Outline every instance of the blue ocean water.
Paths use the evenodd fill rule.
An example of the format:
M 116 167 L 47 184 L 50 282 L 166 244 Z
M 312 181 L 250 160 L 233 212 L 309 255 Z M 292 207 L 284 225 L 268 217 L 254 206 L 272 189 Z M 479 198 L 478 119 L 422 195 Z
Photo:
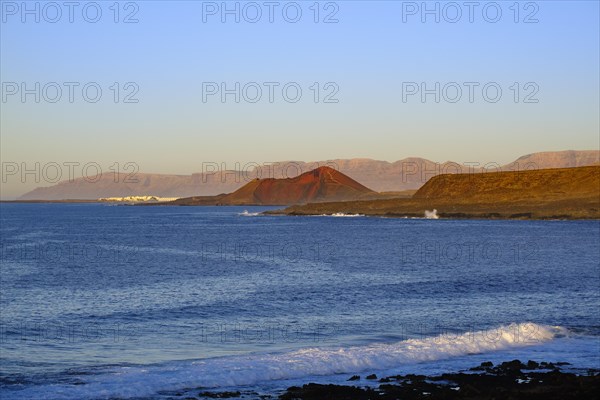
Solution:
M 198 395 L 198 388 L 229 389 L 271 394 L 299 382 L 344 382 L 352 373 L 433 373 L 471 367 L 487 360 L 504 361 L 514 358 L 570 362 L 573 369 L 600 368 L 600 221 L 519 221 L 396 219 L 360 217 L 293 217 L 257 215 L 268 208 L 210 207 L 134 207 L 99 204 L 1 204 L 0 209 L 1 258 L 0 279 L 0 398 L 13 399 L 163 398 L 188 392 Z

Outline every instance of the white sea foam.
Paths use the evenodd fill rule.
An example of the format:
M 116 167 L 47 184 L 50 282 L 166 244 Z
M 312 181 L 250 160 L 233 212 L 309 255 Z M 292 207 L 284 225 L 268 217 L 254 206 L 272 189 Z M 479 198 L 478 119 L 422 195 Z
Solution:
M 238 216 L 242 216 L 251 217 L 258 216 L 261 214 L 257 212 L 249 212 L 246 210 L 242 211 L 244 212 L 238 213 Z
M 338 217 L 362 217 L 365 215 L 361 214 L 349 214 L 338 212 L 339 213 L 327 214 L 323 214 L 323 216 Z
M 425 210 L 425 218 L 428 219 L 439 219 L 439 217 L 437 214 L 437 210 L 435 209 L 431 210 L 433 211 Z
M 279 353 L 255 354 L 144 366 L 108 367 L 92 375 L 81 375 L 84 385 L 57 385 L 31 386 L 17 392 L 11 392 L 10 397 L 16 399 L 35 399 L 40 398 L 69 399 L 123 397 L 121 398 L 151 396 L 159 391 L 198 387 L 215 388 L 257 385 L 261 383 L 296 379 L 305 380 L 317 377 L 385 370 L 437 360 L 446 360 L 471 354 L 490 353 L 541 344 L 562 336 L 567 332 L 564 328 L 539 325 L 531 323 L 505 325 L 496 329 L 406 340 L 394 343 L 380 343 L 363 346 L 330 348 L 309 348 Z

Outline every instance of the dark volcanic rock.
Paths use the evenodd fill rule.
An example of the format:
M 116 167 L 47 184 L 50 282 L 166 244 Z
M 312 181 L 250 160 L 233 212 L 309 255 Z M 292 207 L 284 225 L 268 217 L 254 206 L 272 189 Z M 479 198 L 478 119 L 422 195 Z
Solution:
M 482 400 L 510 399 L 515 400 L 561 400 L 596 399 L 596 393 L 600 392 L 600 370 L 588 371 L 588 376 L 583 376 L 561 372 L 556 364 L 544 362 L 540 363 L 531 360 L 524 364 L 518 360 L 513 360 L 494 367 L 491 362 L 485 362 L 471 370 L 486 371 L 480 374 L 470 373 L 452 373 L 429 377 L 418 375 L 397 376 L 382 378 L 378 388 L 364 388 L 352 386 L 307 384 L 301 387 L 292 387 L 279 398 L 286 400 L 318 400 L 335 399 L 340 400 L 349 399 L 356 400 L 371 399 L 392 400 L 401 399 L 405 400 L 424 399 L 457 400 L 461 399 Z M 536 370 L 524 373 L 523 370 Z
M 284 394 L 280 396 L 280 399 L 285 400 L 301 399 L 328 400 L 334 399 L 339 400 L 365 400 L 378 398 L 378 394 L 373 389 L 365 389 L 349 386 L 327 385 L 323 385 L 311 383 L 298 388 L 297 387 L 291 388 Z

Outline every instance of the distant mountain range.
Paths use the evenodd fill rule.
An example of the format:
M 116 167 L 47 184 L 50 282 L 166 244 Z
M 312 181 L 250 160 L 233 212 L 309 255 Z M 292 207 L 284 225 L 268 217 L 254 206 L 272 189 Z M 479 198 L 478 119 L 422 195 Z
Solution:
M 134 176 L 135 183 L 125 175 L 105 174 L 96 182 L 89 182 L 83 178 L 60 182 L 53 186 L 37 188 L 21 196 L 19 200 L 97 199 L 111 197 L 146 196 L 169 197 L 211 196 L 234 192 L 257 178 L 293 178 L 322 166 L 327 166 L 344 174 L 368 188 L 378 192 L 397 192 L 418 189 L 434 176 L 441 174 L 456 173 L 528 170 L 554 168 L 568 168 L 600 164 L 600 152 L 596 150 L 580 151 L 565 151 L 536 153 L 523 156 L 507 165 L 447 162 L 438 163 L 422 158 L 407 158 L 394 162 L 390 162 L 367 159 L 338 159 L 314 162 L 287 161 L 249 168 L 244 171 L 221 171 L 183 175 L 174 175 L 139 173 Z M 256 193 L 261 192 L 265 186 L 261 184 Z

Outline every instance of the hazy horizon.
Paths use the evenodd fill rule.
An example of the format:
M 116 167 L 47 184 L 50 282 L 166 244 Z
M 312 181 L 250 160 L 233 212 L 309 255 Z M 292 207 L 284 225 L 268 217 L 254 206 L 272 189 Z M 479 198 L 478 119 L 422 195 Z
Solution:
M 354 1 L 326 2 L 279 2 L 273 10 L 259 2 L 215 2 L 141 2 L 99 3 L 99 10 L 83 2 L 73 9 L 60 6 L 2 1 L 0 75 L 2 81 L 0 155 L 2 162 L 28 163 L 98 163 L 104 168 L 133 161 L 141 172 L 187 174 L 198 171 L 202 162 L 238 163 L 363 158 L 391 161 L 411 156 L 437 161 L 469 161 L 507 163 L 524 154 L 571 149 L 599 149 L 599 2 L 556 2 L 480 3 L 473 9 L 448 7 L 446 3 L 430 2 L 421 10 L 422 2 Z M 17 196 L 27 191 L 10 183 L 2 184 L 2 197 Z
M 471 167 L 486 167 L 491 171 L 496 170 L 497 166 L 504 166 L 516 161 L 520 157 L 538 153 L 551 153 L 555 151 L 542 151 L 518 155 L 512 158 L 501 161 L 493 160 L 479 160 L 474 157 L 466 160 L 433 160 L 413 155 L 391 160 L 379 160 L 367 157 L 341 158 L 337 157 L 320 160 L 284 160 L 260 161 L 237 161 L 231 162 L 199 161 L 197 170 L 186 172 L 142 171 L 137 164 L 131 165 L 127 162 L 119 163 L 118 172 L 124 174 L 143 174 L 188 176 L 193 174 L 202 173 L 212 174 L 216 171 L 224 171 L 223 166 L 228 170 L 249 172 L 257 166 L 266 168 L 275 167 L 279 164 L 296 162 L 312 164 L 316 167 L 321 166 L 323 162 L 338 160 L 368 160 L 392 163 L 410 158 L 419 158 L 439 164 L 447 162 L 452 162 Z M 5 166 L 3 173 L 3 189 L 0 196 L 0 200 L 14 200 L 34 189 L 40 187 L 50 187 L 62 182 L 70 181 L 69 175 L 71 172 L 74 180 L 86 176 L 91 182 L 95 179 L 95 169 L 93 161 L 88 163 L 82 162 L 78 163 L 71 161 L 63 164 L 57 163 L 60 168 L 63 179 L 57 182 L 44 180 L 44 169 L 49 176 L 55 169 L 53 163 L 41 164 L 37 167 L 33 164 L 25 164 L 26 168 L 31 168 L 31 172 L 25 172 L 25 179 L 22 178 L 22 164 L 16 165 L 17 171 L 10 170 L 11 166 Z M 115 165 L 99 165 L 102 175 L 117 173 Z M 595 149 L 569 149 L 557 151 L 600 151 Z M 82 174 L 85 165 L 89 165 L 90 171 L 87 175 Z M 36 184 L 34 170 L 38 171 L 40 182 Z M 532 167 L 525 165 L 518 167 L 525 169 Z M 335 165 L 331 164 L 326 165 L 337 169 Z

